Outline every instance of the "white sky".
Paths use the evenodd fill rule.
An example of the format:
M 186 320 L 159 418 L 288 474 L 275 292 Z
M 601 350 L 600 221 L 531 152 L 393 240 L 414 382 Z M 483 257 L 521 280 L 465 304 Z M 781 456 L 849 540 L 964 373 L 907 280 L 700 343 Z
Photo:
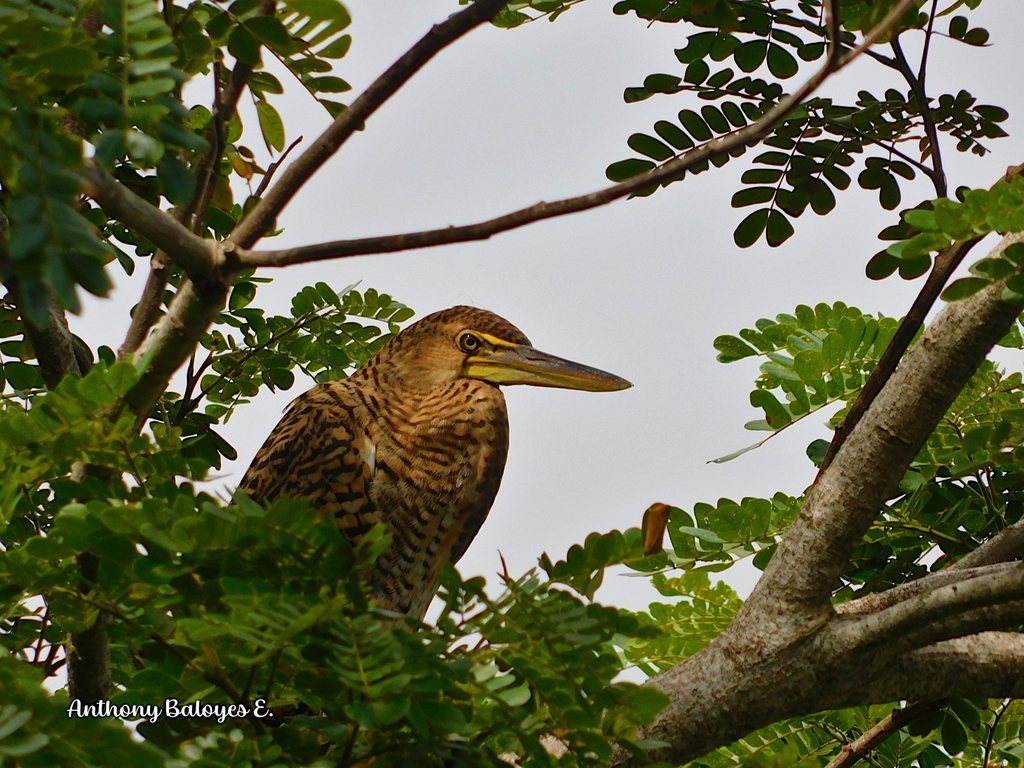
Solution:
M 490 518 L 459 566 L 463 575 L 495 576 L 501 551 L 516 576 L 531 567 L 545 550 L 556 560 L 590 532 L 638 526 L 644 509 L 655 500 L 690 509 L 698 501 L 800 492 L 815 476 L 803 449 L 812 439 L 828 436 L 821 417 L 813 417 L 760 449 L 723 466 L 705 463 L 763 437 L 742 427 L 760 415 L 747 402 L 759 364 L 751 359 L 726 366 L 716 362 L 712 339 L 806 303 L 843 301 L 867 311 L 902 316 L 921 284 L 891 278 L 878 284 L 864 278 L 864 264 L 880 246 L 874 236 L 898 217 L 879 208 L 875 194 L 852 187 L 826 219 L 807 212 L 796 224 L 796 235 L 780 249 L 735 247 L 731 231 L 747 212 L 728 206 L 747 158 L 640 199 L 533 225 L 484 242 L 266 271 L 276 282 L 260 289 L 257 305 L 286 315 L 292 295 L 305 285 L 324 279 L 339 289 L 358 280 L 415 308 L 418 317 L 461 302 L 492 309 L 520 327 L 539 349 L 612 371 L 635 383 L 624 393 L 595 394 L 520 387 L 506 389 L 512 429 L 510 460 Z M 694 103 L 681 94 L 626 106 L 621 92 L 655 72 L 683 74 L 673 53 L 695 29 L 612 15 L 610 0 L 591 0 L 573 8 L 553 24 L 541 21 L 510 31 L 481 27 L 442 53 L 376 114 L 299 195 L 278 222 L 286 231 L 267 248 L 471 223 L 537 202 L 591 191 L 606 185 L 604 168 L 631 155 L 626 138 Z M 971 19 L 990 30 L 992 47 L 978 50 L 937 36 L 929 76 L 930 95 L 967 89 L 982 101 L 1009 108 L 1008 139 L 989 143 L 994 152 L 982 160 L 944 148 L 952 185 L 990 186 L 1008 165 L 1024 161 L 1019 139 L 1024 51 L 1019 44 L 1024 23 L 1018 0 L 988 0 Z M 459 9 L 454 0 L 348 0 L 355 43 L 335 70 L 359 92 L 436 22 Z M 92 343 L 118 347 L 148 266 L 140 262 L 133 281 L 114 274 L 120 285 L 109 302 L 88 298 L 83 316 L 71 319 L 73 330 Z M 241 455 L 217 484 L 232 488 L 298 388 L 275 396 L 262 396 L 222 430 Z M 271 98 L 285 120 L 289 142 L 302 133 L 309 141 L 329 122 L 325 112 L 283 75 L 287 95 Z M 880 97 L 895 74 L 864 58 L 826 86 L 823 94 L 846 98 L 865 86 Z M 609 577 L 598 596 L 606 602 L 640 609 L 653 594 L 643 580 Z M 932 196 L 931 185 L 921 179 L 904 187 L 904 208 Z M 725 575 L 745 595 L 755 574 L 747 567 Z M 254 110 L 247 108 L 248 147 L 260 148 Z M 199 87 L 189 96 L 209 101 Z

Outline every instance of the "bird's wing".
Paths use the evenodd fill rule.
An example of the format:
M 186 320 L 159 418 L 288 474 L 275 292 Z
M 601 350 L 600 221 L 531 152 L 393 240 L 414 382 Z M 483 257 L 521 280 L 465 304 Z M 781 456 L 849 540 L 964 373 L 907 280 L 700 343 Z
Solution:
M 342 386 L 327 384 L 315 388 L 296 399 L 260 449 L 239 485 L 239 489 L 263 505 L 282 497 L 305 498 L 322 513 L 334 515 L 342 533 L 351 540 L 356 541 L 380 520 L 380 515 L 370 498 L 370 486 L 375 469 L 375 452 L 373 444 L 358 424 L 355 413 L 358 406 Z

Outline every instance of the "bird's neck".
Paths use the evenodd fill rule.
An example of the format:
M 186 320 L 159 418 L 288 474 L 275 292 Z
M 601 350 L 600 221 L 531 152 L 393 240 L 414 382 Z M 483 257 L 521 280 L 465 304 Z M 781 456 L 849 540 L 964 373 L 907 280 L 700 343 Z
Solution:
M 367 385 L 375 390 L 388 395 L 389 400 L 399 395 L 406 406 L 431 398 L 451 388 L 457 380 L 439 378 L 436 372 L 427 364 L 400 365 L 392 360 L 378 357 L 370 360 L 359 372 L 364 378 Z
M 507 419 L 504 396 L 497 386 L 476 379 L 458 378 L 449 381 L 418 374 L 414 367 L 399 368 L 386 361 L 373 360 L 353 375 L 353 382 L 362 393 L 371 421 L 401 424 L 416 431 L 423 430 L 430 432 L 455 426 L 464 421 L 486 420 L 505 423 Z

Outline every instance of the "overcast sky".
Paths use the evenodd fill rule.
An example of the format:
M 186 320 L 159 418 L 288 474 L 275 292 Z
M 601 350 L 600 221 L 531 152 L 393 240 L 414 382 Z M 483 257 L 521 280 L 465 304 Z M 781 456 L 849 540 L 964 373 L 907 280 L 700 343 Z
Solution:
M 508 387 L 512 448 L 502 487 L 487 523 L 460 564 L 463 575 L 495 575 L 501 552 L 515 575 L 531 568 L 544 550 L 556 559 L 590 532 L 637 526 L 646 507 L 656 500 L 689 509 L 698 501 L 801 492 L 815 474 L 803 450 L 812 439 L 828 436 L 823 417 L 813 417 L 758 450 L 722 466 L 706 462 L 763 437 L 742 424 L 759 416 L 746 399 L 758 372 L 756 359 L 724 366 L 716 362 L 712 339 L 806 303 L 842 300 L 863 310 L 901 316 L 921 285 L 893 278 L 877 284 L 864 278 L 864 264 L 880 246 L 874 236 L 898 217 L 879 208 L 876 195 L 855 188 L 838 195 L 838 208 L 825 219 L 808 212 L 796 223 L 796 235 L 780 249 L 735 247 L 731 231 L 746 213 L 728 205 L 746 161 L 742 160 L 639 199 L 540 223 L 483 242 L 265 271 L 276 282 L 261 288 L 257 303 L 273 313 L 287 313 L 291 297 L 304 285 L 323 279 L 339 289 L 358 280 L 415 308 L 418 317 L 458 303 L 491 309 L 520 327 L 540 349 L 614 372 L 634 382 L 631 391 L 600 394 Z M 605 167 L 630 155 L 627 136 L 694 104 L 681 95 L 625 105 L 621 93 L 654 72 L 683 73 L 673 53 L 695 29 L 614 16 L 610 0 L 588 0 L 552 23 L 541 21 L 510 31 L 483 26 L 443 52 L 377 113 L 300 193 L 278 222 L 286 231 L 267 248 L 471 223 L 537 202 L 591 191 L 606 185 Z M 928 80 L 931 95 L 967 89 L 982 101 L 1010 109 L 1009 138 L 990 143 L 993 153 L 981 160 L 945 149 L 952 185 L 990 186 L 1008 165 L 1024 161 L 1019 140 L 1024 56 L 1020 0 L 988 0 L 971 19 L 990 29 L 992 46 L 980 50 L 937 37 Z M 359 92 L 434 24 L 459 9 L 454 0 L 348 0 L 354 43 L 335 71 Z M 240 453 L 214 486 L 232 488 L 287 404 L 301 389 L 261 398 L 222 430 Z M 111 302 L 91 300 L 71 327 L 94 345 L 118 346 L 147 269 L 141 261 L 134 281 L 120 277 Z M 287 94 L 273 99 L 285 120 L 289 138 L 312 138 L 329 123 L 325 112 L 283 75 Z M 847 98 L 865 86 L 880 96 L 889 84 L 906 91 L 878 65 L 864 58 L 826 86 L 824 93 Z M 652 594 L 641 579 L 608 578 L 599 599 L 640 608 Z M 905 205 L 933 196 L 928 182 L 905 185 Z M 725 577 L 745 595 L 752 584 L 752 569 L 736 569 Z M 242 113 L 253 134 L 243 143 L 259 149 L 254 110 Z M 201 86 L 186 95 L 207 102 Z

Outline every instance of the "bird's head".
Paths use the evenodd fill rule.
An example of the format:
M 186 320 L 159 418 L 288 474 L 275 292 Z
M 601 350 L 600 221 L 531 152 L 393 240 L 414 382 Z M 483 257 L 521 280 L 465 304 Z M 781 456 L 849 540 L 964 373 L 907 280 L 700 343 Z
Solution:
M 489 311 L 467 306 L 458 306 L 428 315 L 404 330 L 389 344 L 392 362 L 398 365 L 400 374 L 407 384 L 415 383 L 431 388 L 462 378 L 476 379 L 496 385 L 521 384 L 590 391 L 614 391 L 632 387 L 629 381 L 601 370 L 563 359 L 535 349 L 525 335 L 508 321 Z

